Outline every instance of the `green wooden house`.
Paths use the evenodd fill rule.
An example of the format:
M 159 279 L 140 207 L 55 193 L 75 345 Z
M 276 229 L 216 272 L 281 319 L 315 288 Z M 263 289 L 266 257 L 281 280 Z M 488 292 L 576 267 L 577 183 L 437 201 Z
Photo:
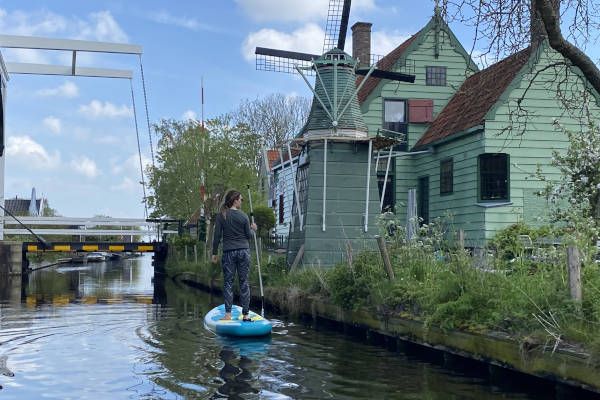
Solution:
M 540 163 L 547 177 L 557 177 L 557 171 L 549 166 L 553 151 L 567 148 L 567 137 L 555 127 L 555 120 L 570 129 L 580 129 L 583 123 L 573 111 L 576 107 L 564 108 L 559 92 L 578 93 L 578 100 L 588 105 L 592 113 L 599 115 L 599 95 L 591 89 L 577 69 L 562 65 L 564 60 L 544 42 L 521 51 L 479 72 L 457 39 L 438 14 L 420 31 L 396 48 L 378 63 L 381 69 L 400 70 L 413 63 L 416 79 L 413 85 L 369 79 L 358 94 L 361 109 L 370 135 L 398 132 L 406 134 L 406 142 L 394 148 L 383 207 L 395 212 L 401 220 L 405 214 L 408 189 L 417 189 L 417 211 L 425 223 L 448 214 L 452 215 L 454 231 L 465 230 L 467 247 L 480 247 L 500 229 L 520 221 L 534 223 L 546 214 L 547 204 L 538 194 L 544 184 L 532 177 Z M 381 188 L 387 162 L 379 161 L 377 170 Z M 557 71 L 562 78 L 557 80 Z

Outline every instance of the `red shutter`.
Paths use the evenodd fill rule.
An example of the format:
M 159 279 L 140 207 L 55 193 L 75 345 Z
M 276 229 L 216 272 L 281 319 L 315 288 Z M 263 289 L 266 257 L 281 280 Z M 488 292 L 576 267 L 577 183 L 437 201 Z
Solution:
M 409 123 L 416 123 L 433 122 L 433 99 L 410 99 L 409 102 Z

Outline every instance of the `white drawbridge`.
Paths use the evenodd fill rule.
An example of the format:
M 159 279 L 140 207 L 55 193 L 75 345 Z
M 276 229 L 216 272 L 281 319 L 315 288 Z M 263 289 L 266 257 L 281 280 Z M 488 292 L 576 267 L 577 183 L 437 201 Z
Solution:
M 4 240 L 4 235 L 29 235 L 30 231 L 18 223 L 4 212 L 5 200 L 4 188 L 5 184 L 5 119 L 7 83 L 11 74 L 23 74 L 77 76 L 126 79 L 130 80 L 133 107 L 140 160 L 140 169 L 144 191 L 144 204 L 146 205 L 146 193 L 141 158 L 141 153 L 132 80 L 133 72 L 129 70 L 81 67 L 77 65 L 77 53 L 85 52 L 139 55 L 140 60 L 140 68 L 146 106 L 146 117 L 153 163 L 154 157 L 151 138 L 143 70 L 141 61 L 142 47 L 138 45 L 115 43 L 7 35 L 0 35 L 0 48 L 10 48 L 67 51 L 72 52 L 72 62 L 70 66 L 4 62 L 0 52 L 0 96 L 2 106 L 0 112 L 0 240 Z M 109 236 L 158 236 L 162 233 L 174 233 L 170 231 L 159 232 L 160 225 L 145 219 L 96 217 L 90 218 L 56 217 L 17 217 L 27 227 L 36 226 L 34 232 L 39 235 L 52 235 Z M 147 217 L 148 211 L 146 206 L 145 212 Z

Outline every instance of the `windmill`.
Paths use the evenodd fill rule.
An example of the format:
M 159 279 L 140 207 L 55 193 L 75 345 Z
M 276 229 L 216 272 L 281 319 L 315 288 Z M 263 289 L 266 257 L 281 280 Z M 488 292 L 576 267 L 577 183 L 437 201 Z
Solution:
M 349 249 L 357 249 L 374 246 L 374 229 L 369 230 L 380 214 L 379 192 L 376 183 L 376 170 L 371 168 L 373 148 L 391 147 L 397 140 L 380 137 L 370 138 L 358 104 L 357 93 L 370 76 L 397 81 L 414 82 L 414 75 L 380 70 L 374 65 L 369 68 L 358 68 L 359 60 L 344 52 L 351 0 L 330 0 L 323 55 L 318 55 L 257 47 L 255 52 L 257 57 L 257 69 L 300 74 L 314 95 L 310 112 L 306 123 L 296 138 L 292 142 L 301 148 L 297 172 L 293 177 L 294 197 L 288 244 L 288 263 L 302 264 L 336 265 L 349 254 Z M 316 75 L 314 88 L 306 76 L 312 73 Z M 356 73 L 365 76 L 357 87 Z M 288 157 L 292 160 L 291 150 L 288 143 Z
M 292 73 L 296 73 L 295 66 L 307 67 L 311 67 L 311 60 L 316 59 L 321 56 L 313 54 L 275 49 L 260 47 L 256 47 L 255 51 L 256 59 L 256 66 L 257 70 Z M 348 24 L 351 4 L 351 0 L 330 0 L 323 50 L 323 53 L 335 48 L 343 51 L 345 47 L 346 35 Z M 375 78 L 379 78 L 414 83 L 414 75 L 407 74 L 374 68 L 370 75 Z M 357 68 L 354 74 L 361 75 L 365 75 L 369 72 L 370 68 Z M 369 65 L 368 60 L 362 60 L 367 62 L 362 64 Z

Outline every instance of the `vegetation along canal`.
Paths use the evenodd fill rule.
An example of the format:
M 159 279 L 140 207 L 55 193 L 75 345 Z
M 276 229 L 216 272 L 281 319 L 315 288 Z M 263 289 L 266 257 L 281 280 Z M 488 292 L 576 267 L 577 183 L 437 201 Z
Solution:
M 155 278 L 150 255 L 120 261 L 57 266 L 33 272 L 23 283 L 21 290 L 13 288 L 1 294 L 3 300 L 0 317 L 0 397 L 4 399 L 73 398 L 107 399 L 136 398 L 169 399 L 173 398 L 358 399 L 532 399 L 587 398 L 585 393 L 512 374 L 480 364 L 468 364 L 464 360 L 407 346 L 392 348 L 367 342 L 327 327 L 288 320 L 278 315 L 266 315 L 276 321 L 272 337 L 259 340 L 233 340 L 214 336 L 203 328 L 203 315 L 222 299 L 166 279 Z

